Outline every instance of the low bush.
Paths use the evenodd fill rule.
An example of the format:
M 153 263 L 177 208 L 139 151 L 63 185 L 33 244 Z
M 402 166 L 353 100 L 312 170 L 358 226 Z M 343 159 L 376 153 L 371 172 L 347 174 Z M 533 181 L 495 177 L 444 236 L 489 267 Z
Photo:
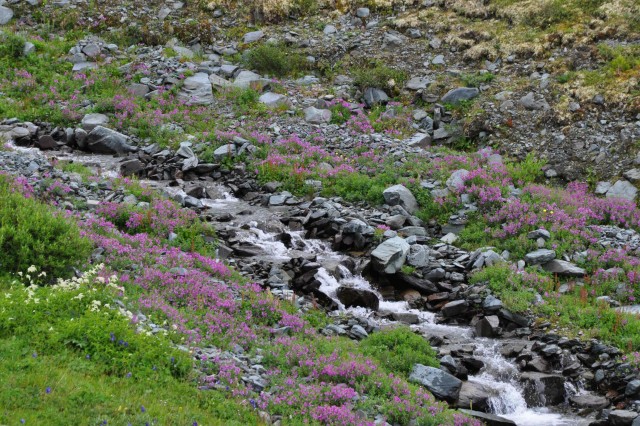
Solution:
M 0 176 L 0 253 L 0 273 L 15 273 L 26 270 L 33 265 L 41 272 L 51 277 L 68 277 L 72 275 L 74 267 L 79 267 L 87 261 L 91 250 L 91 243 L 86 239 L 80 236 L 80 231 L 74 223 L 60 214 L 54 213 L 52 209 L 33 198 L 27 198 L 19 193 L 20 189 L 6 177 Z
M 434 367 L 439 367 L 435 352 L 424 337 L 416 334 L 406 327 L 400 327 L 382 331 L 371 335 L 362 341 L 361 345 L 363 353 L 379 361 L 381 366 L 390 372 L 408 375 L 415 364 L 421 364 Z
M 278 77 L 288 76 L 300 72 L 308 67 L 306 57 L 281 44 L 265 43 L 254 48 L 248 51 L 243 61 L 248 68 L 255 70 L 263 74 L 267 74 Z

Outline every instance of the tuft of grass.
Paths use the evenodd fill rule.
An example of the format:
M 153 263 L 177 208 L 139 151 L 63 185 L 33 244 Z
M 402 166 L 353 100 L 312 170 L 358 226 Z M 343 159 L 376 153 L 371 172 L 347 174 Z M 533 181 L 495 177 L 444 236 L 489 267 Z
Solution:
M 407 73 L 401 70 L 395 69 L 378 62 L 375 62 L 367 66 L 355 68 L 352 72 L 354 79 L 354 83 L 362 90 L 370 87 L 374 87 L 391 91 L 393 93 L 397 92 L 404 84 L 407 79 Z
M 486 73 L 465 74 L 461 74 L 460 78 L 464 85 L 468 87 L 479 87 L 480 85 L 492 82 L 496 77 L 493 73 L 485 72 Z
M 0 33 L 0 58 L 11 58 L 16 59 L 22 57 L 25 45 L 25 39 L 17 35 L 13 34 Z

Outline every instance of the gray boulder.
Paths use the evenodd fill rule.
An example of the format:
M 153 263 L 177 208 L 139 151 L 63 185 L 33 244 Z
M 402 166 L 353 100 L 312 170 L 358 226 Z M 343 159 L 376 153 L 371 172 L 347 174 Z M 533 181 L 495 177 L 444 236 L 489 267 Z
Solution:
M 555 259 L 542 265 L 543 269 L 559 276 L 578 277 L 584 277 L 586 273 L 584 269 L 577 266 L 570 262 L 562 260 Z
M 457 316 L 465 313 L 468 311 L 469 305 L 466 300 L 455 300 L 444 305 L 441 310 L 442 315 L 447 318 Z
M 213 154 L 216 161 L 219 161 L 225 158 L 235 156 L 236 152 L 236 148 L 235 144 L 231 143 L 230 144 L 226 144 L 219 147 L 215 150 Z
M 136 149 L 128 143 L 129 138 L 126 136 L 120 133 L 102 126 L 97 126 L 87 135 L 87 142 L 86 146 L 89 151 L 102 154 L 122 154 L 135 151 Z
M 494 315 L 485 317 L 477 322 L 475 328 L 477 337 L 496 337 L 499 333 L 499 317 Z
M 410 246 L 410 250 L 409 254 L 407 258 L 407 264 L 415 267 L 420 268 L 427 266 L 429 261 L 429 254 L 428 250 L 423 245 L 415 244 Z
M 402 206 L 408 213 L 412 214 L 416 212 L 419 208 L 417 201 L 411 191 L 402 185 L 398 184 L 388 188 L 383 191 L 383 195 L 385 202 L 391 206 L 398 205 Z
M 179 99 L 183 100 L 192 105 L 211 105 L 214 101 L 212 87 L 208 74 L 204 73 L 196 73 L 196 74 L 185 79 L 182 87 L 178 95 Z
M 394 274 L 398 272 L 404 264 L 410 249 L 409 245 L 403 238 L 397 237 L 393 237 L 380 244 L 371 254 L 374 267 L 379 271 L 388 274 Z
M 345 305 L 346 308 L 355 306 L 368 308 L 374 310 L 378 310 L 379 306 L 379 300 L 374 292 L 368 290 L 344 286 L 340 286 L 336 291 L 336 294 L 341 303 Z
M 464 409 L 460 409 L 459 411 L 468 416 L 478 419 L 487 426 L 516 426 L 516 423 L 508 419 L 495 415 L 472 410 Z
M 524 257 L 525 262 L 529 265 L 542 264 L 549 262 L 556 258 L 556 253 L 554 250 L 544 249 L 540 249 L 526 254 Z
M 367 88 L 364 93 L 363 98 L 365 103 L 367 107 L 372 107 L 379 104 L 385 105 L 389 100 L 388 95 L 382 90 L 378 88 Z
M 614 426 L 631 426 L 636 418 L 638 418 L 638 413 L 634 411 L 628 410 L 612 410 L 609 414 L 608 419 L 609 425 Z
M 12 18 L 14 14 L 12 10 L 12 9 L 9 8 L 4 6 L 0 6 L 0 25 L 6 25 Z
M 244 35 L 244 43 L 252 43 L 257 41 L 263 38 L 265 34 L 264 33 L 263 31 L 254 31 L 248 33 Z
M 605 408 L 609 405 L 609 401 L 606 397 L 587 394 L 582 395 L 577 395 L 570 397 L 570 402 L 579 408 L 584 408 L 588 409 L 597 410 Z
M 455 104 L 475 98 L 479 95 L 479 90 L 476 88 L 464 87 L 453 89 L 444 95 L 441 99 L 441 103 L 451 104 Z
M 289 102 L 286 96 L 284 95 L 271 92 L 266 92 L 259 97 L 259 101 L 263 104 L 270 108 L 277 108 L 283 106 L 287 106 Z
M 449 190 L 454 192 L 458 190 L 458 188 L 464 185 L 465 179 L 469 172 L 469 171 L 464 169 L 460 169 L 453 172 L 447 180 L 446 185 Z
M 467 381 L 463 383 L 460 391 L 458 400 L 456 402 L 455 406 L 459 408 L 473 409 L 484 412 L 489 410 L 489 398 L 496 392 L 488 386 L 481 384 Z
M 98 126 L 102 126 L 106 125 L 109 121 L 108 116 L 98 113 L 93 113 L 91 114 L 86 114 L 83 118 L 81 122 L 82 127 L 85 131 L 89 132 Z
M 624 180 L 618 180 L 607 190 L 606 195 L 607 198 L 621 198 L 632 201 L 636 199 L 636 197 L 638 190 L 633 184 L 628 181 Z
M 304 109 L 305 119 L 308 123 L 317 124 L 330 123 L 332 114 L 330 110 L 324 109 L 319 109 L 311 106 Z
M 462 381 L 450 374 L 437 368 L 427 366 L 420 364 L 415 364 L 409 377 L 410 382 L 421 384 L 431 392 L 436 398 L 453 403 L 458 399 L 462 385 Z
M 566 395 L 566 391 L 564 386 L 565 380 L 561 375 L 540 373 L 538 372 L 526 372 L 521 375 L 520 379 L 523 383 L 524 387 L 524 396 L 528 406 L 535 407 L 551 406 L 563 403 Z

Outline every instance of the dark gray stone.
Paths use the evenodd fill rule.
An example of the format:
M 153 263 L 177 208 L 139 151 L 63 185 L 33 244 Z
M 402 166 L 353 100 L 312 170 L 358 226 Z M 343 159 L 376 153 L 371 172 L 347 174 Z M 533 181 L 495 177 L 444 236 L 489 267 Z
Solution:
M 368 308 L 377 311 L 379 307 L 379 300 L 375 293 L 371 291 L 363 289 L 341 286 L 336 290 L 336 294 L 341 303 L 343 303 L 347 308 L 356 306 Z
M 97 126 L 87 135 L 87 149 L 92 152 L 103 154 L 122 154 L 135 151 L 136 149 L 128 143 L 128 137 L 118 132 L 101 126 Z
M 385 105 L 389 100 L 388 95 L 382 90 L 378 88 L 367 88 L 364 93 L 363 98 L 365 103 L 367 107 L 371 107 L 380 104 Z
M 462 381 L 450 374 L 437 368 L 415 364 L 409 377 L 409 381 L 423 385 L 437 398 L 451 403 L 455 402 L 458 398 L 462 384 Z
M 468 311 L 469 305 L 466 300 L 457 300 L 450 302 L 443 306 L 441 312 L 444 317 L 452 317 L 460 315 Z
M 516 426 L 516 423 L 510 420 L 496 415 L 465 409 L 460 409 L 459 411 L 466 415 L 473 417 L 480 420 L 487 426 Z
M 542 264 L 549 262 L 556 258 L 556 253 L 554 250 L 544 249 L 540 249 L 526 254 L 524 257 L 525 262 L 529 265 Z
M 479 90 L 476 88 L 464 87 L 453 89 L 444 95 L 441 99 L 441 103 L 452 104 L 457 104 L 463 101 L 469 100 L 474 98 L 479 95 Z

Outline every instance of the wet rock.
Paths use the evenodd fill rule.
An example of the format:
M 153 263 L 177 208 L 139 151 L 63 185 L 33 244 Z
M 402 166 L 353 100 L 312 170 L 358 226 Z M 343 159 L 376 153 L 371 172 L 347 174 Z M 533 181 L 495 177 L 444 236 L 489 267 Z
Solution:
M 462 385 L 460 391 L 458 400 L 456 402 L 455 406 L 459 408 L 473 409 L 484 412 L 490 409 L 488 402 L 491 395 L 495 393 L 491 388 L 483 384 L 466 381 Z
M 612 410 L 609 414 L 608 419 L 610 426 L 631 426 L 634 420 L 638 417 L 638 413 L 634 411 L 628 410 Z
M 576 277 L 583 277 L 587 273 L 584 269 L 577 266 L 570 262 L 562 260 L 555 259 L 542 265 L 543 269 L 554 274 L 559 276 Z
M 631 381 L 627 383 L 625 390 L 625 396 L 632 397 L 633 397 L 637 396 L 640 392 L 640 380 L 636 379 Z
M 195 105 L 211 105 L 214 101 L 212 87 L 208 74 L 204 73 L 197 73 L 194 75 L 186 78 L 178 95 L 178 98 L 184 101 L 188 104 Z
M 394 274 L 400 270 L 404 263 L 409 252 L 410 248 L 409 244 L 403 239 L 399 237 L 395 237 L 387 240 L 380 244 L 371 254 L 374 267 L 379 271 L 388 274 Z
M 464 87 L 453 89 L 448 92 L 441 98 L 441 102 L 445 104 L 451 104 L 455 105 L 463 101 L 466 101 L 474 98 L 479 95 L 479 90 L 476 88 Z
M 399 322 L 400 322 L 407 324 L 418 324 L 420 320 L 419 316 L 417 314 L 409 312 L 393 312 L 392 315 L 393 319 Z
M 482 306 L 485 311 L 491 312 L 495 312 L 501 309 L 503 305 L 501 301 L 492 295 L 488 295 L 483 302 Z
M 564 386 L 565 380 L 562 376 L 553 374 L 548 374 L 536 372 L 526 372 L 521 375 L 520 379 L 523 383 L 524 389 L 524 396 L 526 401 L 529 406 L 536 407 L 551 406 L 563 403 L 565 399 L 565 390 Z
M 609 401 L 606 397 L 588 394 L 583 395 L 577 395 L 570 397 L 570 402 L 578 408 L 587 409 L 597 410 L 605 408 L 609 405 Z
M 448 318 L 460 315 L 465 313 L 468 311 L 469 305 L 466 300 L 456 300 L 446 304 L 442 307 L 441 312 L 444 317 Z
M 465 409 L 459 409 L 462 413 L 471 417 L 478 419 L 488 426 L 516 426 L 516 423 L 508 419 L 492 414 L 485 413 L 477 411 Z
M 417 201 L 409 189 L 402 185 L 398 184 L 388 188 L 383 191 L 383 196 L 387 204 L 391 206 L 399 205 L 403 207 L 408 213 L 412 214 L 416 212 L 419 208 Z
M 540 249 L 526 254 L 524 257 L 525 262 L 529 265 L 543 264 L 551 261 L 556 258 L 556 253 L 554 250 L 544 249 Z
M 128 144 L 129 138 L 123 134 L 101 126 L 97 126 L 87 135 L 87 149 L 92 152 L 102 154 L 122 154 L 135 151 L 135 148 Z
M 57 148 L 57 144 L 55 140 L 49 135 L 42 135 L 35 144 L 42 150 L 46 150 L 53 149 Z
M 451 374 L 436 368 L 417 364 L 415 364 L 409 377 L 409 381 L 423 385 L 426 388 L 437 398 L 452 403 L 458 399 L 460 391 L 463 382 Z
M 344 286 L 340 286 L 336 291 L 336 294 L 341 303 L 343 303 L 347 308 L 356 306 L 360 307 L 364 307 L 372 310 L 377 311 L 379 307 L 379 300 L 375 293 L 368 290 Z
M 494 337 L 499 335 L 500 331 L 499 322 L 499 318 L 494 315 L 483 318 L 477 322 L 475 328 L 477 337 Z

